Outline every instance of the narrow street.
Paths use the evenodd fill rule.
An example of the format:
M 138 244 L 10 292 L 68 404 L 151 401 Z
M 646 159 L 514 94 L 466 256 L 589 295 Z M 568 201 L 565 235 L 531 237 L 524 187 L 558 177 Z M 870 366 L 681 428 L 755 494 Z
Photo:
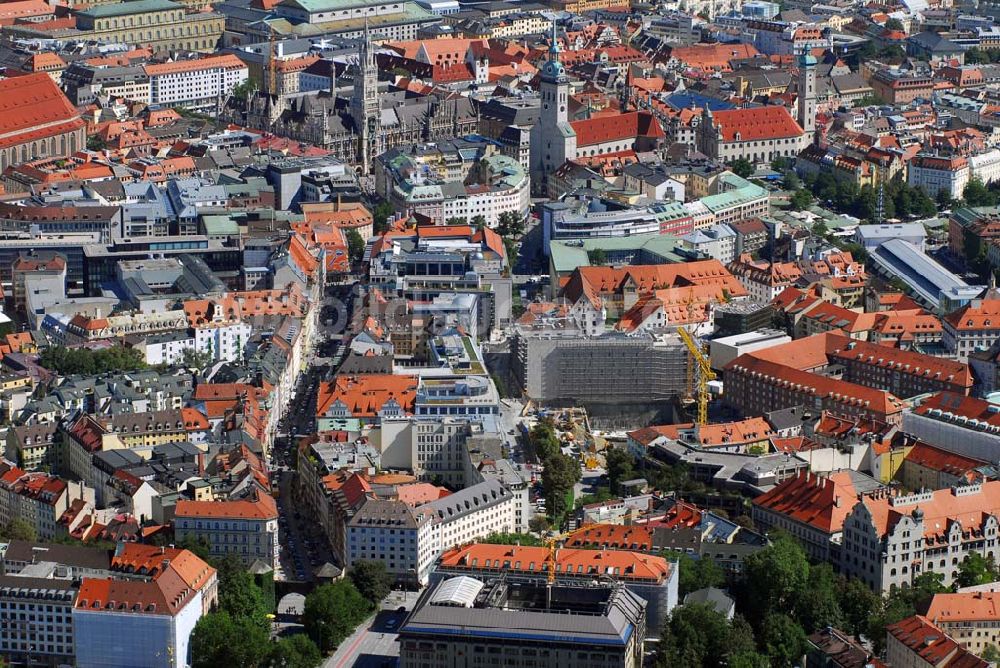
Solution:
M 321 382 L 330 380 L 346 354 L 344 336 L 352 319 L 356 294 L 356 284 L 328 285 L 321 307 L 319 325 L 316 329 L 314 346 L 307 360 L 307 369 L 299 376 L 294 395 L 289 403 L 287 411 L 279 423 L 279 435 L 274 444 L 271 462 L 271 474 L 279 477 L 277 502 L 279 511 L 280 565 L 276 570 L 276 579 L 283 580 L 310 581 L 318 567 L 327 562 L 340 566 L 334 558 L 325 539 L 318 528 L 311 524 L 311 513 L 299 504 L 297 491 L 296 448 L 300 438 L 316 433 L 315 413 L 317 393 Z

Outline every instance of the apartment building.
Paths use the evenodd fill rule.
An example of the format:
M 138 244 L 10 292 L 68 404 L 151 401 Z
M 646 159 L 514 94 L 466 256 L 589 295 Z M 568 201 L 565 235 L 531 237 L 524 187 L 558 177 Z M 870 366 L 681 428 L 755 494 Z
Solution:
M 347 564 L 364 559 L 378 559 L 386 562 L 387 567 L 399 580 L 426 585 L 434 562 L 443 551 L 493 533 L 516 532 L 515 495 L 497 479 L 489 478 L 454 493 L 414 508 L 400 500 L 370 498 L 353 515 L 347 523 L 346 544 Z
M 144 68 L 149 80 L 151 104 L 174 107 L 201 108 L 209 107 L 214 109 L 231 94 L 234 88 L 248 79 L 248 66 L 234 55 L 226 54 L 197 59 L 145 65 Z
M 987 350 L 1000 339 L 1000 299 L 992 290 L 984 299 L 977 299 L 945 316 L 941 321 L 943 329 L 942 338 L 943 345 L 960 359 L 966 359 L 974 352 Z
M 38 577 L 0 574 L 0 635 L 0 654 L 10 661 L 30 665 L 72 665 L 75 653 L 72 614 L 79 584 L 68 578 Z
M 900 423 L 905 405 L 901 400 L 864 375 L 854 376 L 847 372 L 826 374 L 825 370 L 833 364 L 832 357 L 837 351 L 849 351 L 852 340 L 835 333 L 824 333 L 744 354 L 727 364 L 724 371 L 727 401 L 746 415 L 762 414 L 769 411 L 806 404 L 840 415 L 875 418 L 895 424 Z M 890 355 L 917 355 L 885 347 L 884 359 L 895 359 Z M 918 354 L 921 370 L 931 366 L 932 357 Z M 893 369 L 904 376 L 916 374 L 916 365 L 911 363 L 911 369 L 905 369 L 905 362 L 901 369 Z M 869 364 L 877 364 L 878 358 L 873 358 Z M 865 362 L 860 368 L 868 369 Z
M 41 540 L 52 540 L 65 534 L 66 529 L 59 521 L 75 502 L 79 502 L 92 509 L 95 501 L 94 489 L 81 482 L 65 479 L 42 472 L 27 472 L 9 464 L 0 463 L 0 525 L 5 526 L 15 520 L 21 520 L 33 527 Z
M 941 193 L 946 193 L 949 198 L 960 199 L 970 178 L 968 159 L 962 156 L 946 157 L 931 155 L 919 155 L 909 162 L 907 173 L 907 182 L 912 187 L 921 189 L 931 197 L 936 197 Z
M 776 528 L 787 532 L 798 539 L 810 557 L 818 561 L 838 564 L 840 557 L 839 549 L 844 523 L 859 495 L 869 494 L 882 489 L 882 485 L 872 478 L 852 470 L 837 471 L 825 476 L 819 476 L 806 470 L 776 486 L 753 500 L 752 516 L 756 525 L 763 529 Z
M 256 489 L 247 499 L 222 501 L 203 501 L 179 500 L 176 505 L 174 526 L 176 539 L 181 542 L 187 538 L 206 541 L 213 556 L 235 555 L 248 565 L 258 560 L 273 568 L 278 564 L 279 541 L 278 536 L 278 512 L 276 503 L 268 493 Z
M 82 579 L 72 612 L 76 666 L 80 668 L 103 668 L 109 665 L 127 665 L 139 668 L 183 668 L 190 664 L 190 637 L 199 619 L 211 610 L 217 599 L 217 571 L 187 550 L 141 545 L 125 544 L 113 558 L 112 567 L 120 577 Z
M 385 499 L 368 499 L 350 519 L 346 527 L 346 562 L 348 566 L 360 560 L 379 560 L 385 564 L 388 572 L 399 580 L 416 584 L 426 584 L 432 566 L 439 552 L 436 546 L 433 513 L 423 508 L 414 509 L 402 501 Z
M 1000 645 L 1000 592 L 992 591 L 961 591 L 956 593 L 945 593 L 935 594 L 925 616 L 963 648 L 980 656 L 988 647 Z
M 887 627 L 886 632 L 886 663 L 894 667 L 911 668 L 958 666 L 962 668 L 988 668 L 993 665 L 969 651 L 926 616 L 915 615 Z
M 494 479 L 487 479 L 482 482 L 463 489 L 421 507 L 432 513 L 435 519 L 434 525 L 437 536 L 437 555 L 443 551 L 493 533 L 507 533 L 515 530 L 514 495 L 501 483 Z
M 896 587 L 907 586 L 921 573 L 932 572 L 941 575 L 943 584 L 951 585 L 958 576 L 959 565 L 967 555 L 974 552 L 995 560 L 1000 552 L 997 543 L 998 522 L 996 518 L 1000 510 L 1000 481 L 988 481 L 905 495 L 893 495 L 885 492 L 865 497 L 857 501 L 844 521 L 840 570 L 846 575 L 859 577 L 876 591 L 885 592 Z

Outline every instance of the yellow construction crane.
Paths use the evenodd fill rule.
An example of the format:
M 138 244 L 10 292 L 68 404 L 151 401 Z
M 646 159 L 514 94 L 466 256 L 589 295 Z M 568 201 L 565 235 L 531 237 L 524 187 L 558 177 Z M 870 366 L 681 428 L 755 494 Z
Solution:
M 710 365 L 710 361 L 689 332 L 680 326 L 678 333 L 688 350 L 691 357 L 691 365 L 697 364 L 699 369 L 697 395 L 698 412 L 696 424 L 703 425 L 708 422 L 708 408 L 709 394 L 708 383 L 717 378 Z

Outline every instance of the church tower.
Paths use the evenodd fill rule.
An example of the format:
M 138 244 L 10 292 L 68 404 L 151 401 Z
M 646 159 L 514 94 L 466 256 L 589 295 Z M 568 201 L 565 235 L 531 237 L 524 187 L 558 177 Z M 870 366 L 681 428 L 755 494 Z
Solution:
M 380 109 L 377 89 L 378 73 L 375 55 L 366 17 L 364 31 L 364 38 L 359 50 L 357 67 L 355 74 L 350 107 L 351 114 L 358 137 L 358 159 L 365 175 L 369 173 L 371 159 L 380 152 L 377 149 L 380 132 Z
M 569 160 L 576 159 L 577 140 L 575 132 L 568 120 L 569 79 L 559 56 L 560 51 L 556 31 L 556 26 L 553 22 L 552 41 L 549 51 L 549 58 L 542 67 L 540 74 L 541 109 L 538 122 L 531 131 L 531 175 L 534 187 L 544 191 L 545 178 Z
M 797 95 L 798 99 L 798 122 L 804 132 L 803 148 L 807 146 L 813 142 L 816 128 L 815 121 L 817 104 L 816 100 L 817 96 L 816 85 L 817 76 L 816 71 L 817 59 L 806 51 L 798 59 L 799 70 L 798 87 Z

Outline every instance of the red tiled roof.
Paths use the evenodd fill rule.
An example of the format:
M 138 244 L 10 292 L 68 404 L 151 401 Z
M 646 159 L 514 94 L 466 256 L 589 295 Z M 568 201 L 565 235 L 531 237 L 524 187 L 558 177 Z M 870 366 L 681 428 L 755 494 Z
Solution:
M 662 557 L 643 554 L 639 552 L 615 550 L 595 550 L 568 548 L 556 548 L 555 553 L 556 575 L 575 576 L 589 578 L 602 574 L 611 574 L 624 580 L 661 582 L 668 577 L 672 566 Z M 547 547 L 483 544 L 470 544 L 449 550 L 440 556 L 439 564 L 441 568 L 498 570 L 539 574 L 548 572 L 549 551 Z
M 30 140 L 57 135 L 83 127 L 84 123 L 80 118 L 76 110 L 49 75 L 45 73 L 35 73 L 24 76 L 0 80 L 0 147 L 12 146 Z
M 836 533 L 842 530 L 844 521 L 854 507 L 857 496 L 850 474 L 846 471 L 837 471 L 824 478 L 806 471 L 793 478 L 783 481 L 767 492 L 753 499 L 753 505 L 780 514 L 829 534 Z
M 953 639 L 923 616 L 915 615 L 887 627 L 885 632 L 904 645 L 924 663 L 931 666 L 948 666 L 948 668 L 988 668 L 991 664 L 967 651 Z M 916 661 L 911 665 L 919 665 Z
M 572 534 L 565 542 L 565 548 L 589 548 L 623 550 L 646 551 L 650 550 L 652 546 L 652 534 L 644 527 L 635 525 L 629 526 L 606 524 L 589 524 Z
M 752 108 L 714 111 L 712 116 L 715 126 L 721 133 L 724 141 L 753 141 L 800 137 L 803 133 L 802 129 L 784 106 L 768 106 Z
M 179 500 L 176 504 L 175 517 L 190 517 L 267 520 L 276 519 L 278 515 L 276 503 L 270 495 L 258 492 L 255 500 L 217 501 L 205 501 Z
M 963 476 L 973 469 L 988 464 L 986 462 L 945 450 L 923 442 L 919 441 L 910 449 L 905 458 L 906 462 L 914 464 L 937 471 L 957 476 Z
M 639 137 L 665 137 L 665 133 L 657 120 L 651 113 L 634 111 L 612 116 L 600 116 L 588 119 L 570 122 L 577 136 L 577 145 L 581 147 L 603 144 L 607 142 L 627 140 Z

